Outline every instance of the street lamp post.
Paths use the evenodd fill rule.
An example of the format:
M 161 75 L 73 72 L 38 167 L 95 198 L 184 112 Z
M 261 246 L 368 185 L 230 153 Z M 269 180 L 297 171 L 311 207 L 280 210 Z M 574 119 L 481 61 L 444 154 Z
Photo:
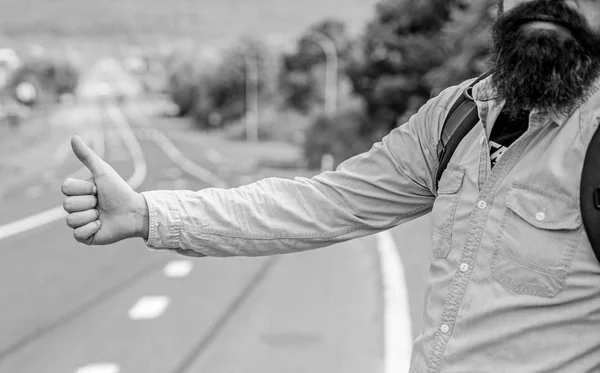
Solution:
M 259 111 L 258 94 L 258 60 L 259 56 L 252 56 L 255 58 L 250 58 L 243 52 L 243 56 L 246 68 L 246 87 L 245 91 L 246 107 L 246 124 L 245 128 L 246 134 L 246 140 L 249 141 L 257 142 L 259 138 L 259 131 L 258 126 L 259 118 L 258 109 Z
M 329 115 L 335 114 L 337 110 L 338 92 L 338 67 L 339 63 L 337 47 L 334 41 L 324 34 L 313 34 L 304 39 L 319 46 L 325 54 L 326 60 L 325 85 L 325 112 Z

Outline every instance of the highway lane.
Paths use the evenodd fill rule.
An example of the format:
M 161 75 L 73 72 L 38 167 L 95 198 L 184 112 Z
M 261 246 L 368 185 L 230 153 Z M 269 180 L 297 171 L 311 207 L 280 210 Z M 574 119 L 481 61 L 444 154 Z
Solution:
M 0 358 L 8 350 L 12 350 L 24 340 L 28 340 L 40 330 L 99 295 L 108 288 L 117 286 L 118 282 L 145 266 L 149 260 L 157 260 L 149 255 L 147 259 L 139 258 L 122 249 L 120 251 L 113 247 L 99 251 L 83 247 L 74 241 L 70 231 L 61 219 L 52 224 L 0 241 L 0 278 L 2 285 L 0 293 L 0 303 L 3 317 L 0 321 Z M 35 212 L 36 207 L 41 210 L 48 207 L 61 206 L 62 198 L 58 189 L 47 189 L 44 195 L 32 201 L 26 198 L 15 198 L 9 203 L 2 203 L 3 216 L 20 218 L 24 212 Z M 116 161 L 115 167 L 125 177 L 131 173 L 131 165 Z M 131 255 L 124 265 L 119 261 L 121 253 Z M 105 281 L 101 280 L 107 269 L 111 276 Z
M 174 281 L 164 279 L 162 268 L 176 256 L 148 252 L 139 241 L 132 241 L 105 248 L 88 248 L 75 243 L 66 227 L 60 221 L 0 242 L 0 303 L 3 317 L 0 321 L 0 372 L 54 372 L 73 371 L 87 364 L 107 362 L 121 367 L 121 371 L 146 372 L 194 371 L 195 366 L 211 367 L 209 371 L 224 369 L 223 356 L 229 356 L 229 364 L 253 364 L 262 371 L 285 364 L 304 366 L 313 360 L 318 367 L 329 367 L 329 371 L 382 371 L 380 282 L 372 239 L 354 241 L 335 248 L 272 259 L 193 260 L 194 269 L 186 279 Z M 152 140 L 140 140 L 150 168 L 141 190 L 184 186 L 188 189 L 199 189 L 207 185 L 182 172 L 176 172 L 177 167 Z M 172 302 L 164 316 L 152 321 L 134 322 L 127 318 L 127 309 L 143 294 L 168 294 Z M 231 340 L 240 340 L 235 349 L 227 350 Z M 118 148 L 107 147 L 107 158 Z M 350 369 L 349 361 L 356 361 L 356 370 Z M 120 172 L 128 173 L 125 161 Z M 271 354 L 275 360 L 270 366 L 268 358 Z
M 415 220 L 391 230 L 393 237 L 401 258 L 410 302 L 410 313 L 412 328 L 412 337 L 416 338 L 422 328 L 422 316 L 424 305 L 424 290 L 429 271 L 429 265 L 433 259 L 431 248 L 430 216 L 426 215 Z M 245 179 L 236 166 L 236 162 L 230 158 L 235 158 L 236 154 L 246 151 L 256 152 L 252 145 L 242 144 L 235 149 L 231 149 L 218 142 L 219 137 L 211 134 L 201 136 L 196 133 L 187 131 L 189 126 L 183 123 L 176 126 L 171 122 L 158 118 L 153 118 L 151 121 L 154 126 L 160 129 L 173 140 L 177 142 L 179 148 L 195 161 L 200 161 L 210 153 L 210 143 L 215 147 L 212 158 L 216 160 L 206 167 L 229 179 L 233 183 L 239 184 Z M 133 109 L 133 118 L 140 113 L 151 113 L 158 105 L 145 105 Z M 310 174 L 305 174 L 301 176 L 310 176 Z

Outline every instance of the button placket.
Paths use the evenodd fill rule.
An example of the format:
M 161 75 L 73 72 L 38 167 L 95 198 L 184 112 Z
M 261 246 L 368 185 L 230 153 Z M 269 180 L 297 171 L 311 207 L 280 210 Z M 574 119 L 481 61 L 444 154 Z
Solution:
M 440 373 L 445 350 L 451 334 L 441 332 L 441 325 L 451 325 L 456 328 L 456 320 L 463 297 L 469 284 L 471 271 L 466 272 L 458 271 L 451 283 L 448 295 L 445 301 L 439 327 L 429 352 L 428 366 L 427 373 Z M 480 198 L 488 198 L 491 204 L 494 200 L 494 193 L 515 164 L 532 137 L 531 128 L 517 140 L 505 153 L 488 176 L 481 190 Z M 470 263 L 474 265 L 484 233 L 489 211 L 487 202 L 482 199 L 478 203 L 472 214 L 468 224 L 463 251 L 459 263 Z M 480 202 L 485 202 L 484 208 L 480 207 Z

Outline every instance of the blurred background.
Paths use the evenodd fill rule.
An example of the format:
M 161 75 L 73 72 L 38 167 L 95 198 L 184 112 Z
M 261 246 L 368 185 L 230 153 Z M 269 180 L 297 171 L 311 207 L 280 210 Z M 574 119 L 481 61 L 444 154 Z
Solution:
M 218 0 L 105 0 L 0 0 L 0 372 L 67 372 L 88 373 L 149 372 L 406 372 L 412 339 L 420 332 L 424 283 L 431 256 L 428 219 L 424 217 L 381 236 L 365 238 L 317 251 L 265 258 L 197 259 L 148 251 L 142 242 L 132 241 L 101 248 L 78 245 L 64 223 L 60 185 L 64 177 L 87 177 L 70 151 L 70 136 L 79 134 L 137 190 L 235 187 L 265 177 L 312 176 L 364 151 L 410 117 L 426 101 L 447 87 L 486 71 L 490 26 L 496 16 L 496 1 L 424 0 Z

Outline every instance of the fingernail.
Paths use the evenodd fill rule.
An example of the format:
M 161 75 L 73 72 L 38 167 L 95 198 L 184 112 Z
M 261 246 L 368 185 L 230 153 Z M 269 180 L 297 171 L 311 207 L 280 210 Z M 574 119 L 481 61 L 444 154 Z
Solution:
M 100 227 L 102 223 L 100 222 L 102 221 L 98 220 L 97 219 L 96 224 Z
M 98 193 L 97 192 L 97 188 L 94 184 L 92 192 L 94 194 Z

